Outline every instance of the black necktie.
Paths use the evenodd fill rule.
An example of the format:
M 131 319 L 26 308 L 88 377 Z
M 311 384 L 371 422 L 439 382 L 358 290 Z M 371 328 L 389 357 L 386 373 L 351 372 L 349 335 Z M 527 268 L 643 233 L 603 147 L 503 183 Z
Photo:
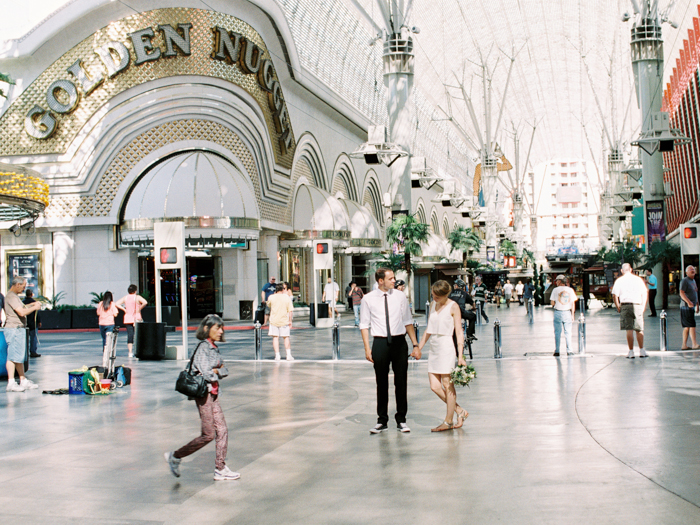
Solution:
M 386 319 L 387 341 L 390 345 L 392 342 L 391 329 L 390 325 L 389 314 L 388 301 L 388 297 L 386 293 L 384 295 L 384 302 Z

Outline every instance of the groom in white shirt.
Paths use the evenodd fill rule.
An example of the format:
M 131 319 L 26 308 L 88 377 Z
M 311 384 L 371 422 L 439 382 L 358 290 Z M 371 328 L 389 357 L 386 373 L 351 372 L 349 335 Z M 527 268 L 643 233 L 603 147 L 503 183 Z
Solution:
M 367 360 L 374 364 L 377 387 L 377 409 L 378 421 L 375 427 L 370 429 L 370 433 L 377 434 L 388 429 L 388 396 L 389 384 L 388 377 L 390 364 L 393 370 L 397 410 L 395 417 L 398 431 L 406 433 L 411 431 L 406 424 L 408 351 L 405 336 L 407 332 L 413 344 L 412 357 L 420 359 L 421 355 L 413 326 L 413 319 L 406 295 L 394 290 L 395 279 L 393 271 L 386 268 L 380 268 L 374 273 L 378 288 L 365 295 L 361 301 L 360 316 L 360 327 Z M 369 343 L 369 332 L 370 328 L 373 336 L 372 348 Z

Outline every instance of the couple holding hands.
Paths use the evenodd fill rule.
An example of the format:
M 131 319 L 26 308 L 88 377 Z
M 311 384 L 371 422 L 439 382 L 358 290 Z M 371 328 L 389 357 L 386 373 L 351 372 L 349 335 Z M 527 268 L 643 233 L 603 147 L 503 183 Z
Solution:
M 395 277 L 393 271 L 380 267 L 374 274 L 379 287 L 363 297 L 360 310 L 360 327 L 367 360 L 374 364 L 377 387 L 377 406 L 378 422 L 370 431 L 373 435 L 388 430 L 388 381 L 389 365 L 393 368 L 397 409 L 396 418 L 398 432 L 408 433 L 411 429 L 406 425 L 408 350 L 405 336 L 407 332 L 413 344 L 412 358 L 420 359 L 425 345 L 430 338 L 428 369 L 431 389 L 446 404 L 447 410 L 445 420 L 431 431 L 438 432 L 461 428 L 469 413 L 456 403 L 456 392 L 450 376 L 457 359 L 459 365 L 466 365 L 463 354 L 464 338 L 461 326 L 461 313 L 458 304 L 448 298 L 452 288 L 446 281 L 438 281 L 432 287 L 433 301 L 430 308 L 430 315 L 427 328 L 422 339 L 418 343 L 413 325 L 413 319 L 405 294 L 394 290 Z M 370 328 L 373 336 L 373 342 L 371 348 L 369 341 Z M 456 349 L 452 335 L 456 335 L 457 345 Z M 456 413 L 457 422 L 452 421 Z

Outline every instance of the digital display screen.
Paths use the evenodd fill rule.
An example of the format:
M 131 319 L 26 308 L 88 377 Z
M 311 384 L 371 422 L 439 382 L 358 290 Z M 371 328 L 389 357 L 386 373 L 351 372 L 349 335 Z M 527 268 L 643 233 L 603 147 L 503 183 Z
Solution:
M 328 253 L 328 244 L 326 243 L 321 243 L 317 244 L 317 253 L 320 254 L 324 254 Z

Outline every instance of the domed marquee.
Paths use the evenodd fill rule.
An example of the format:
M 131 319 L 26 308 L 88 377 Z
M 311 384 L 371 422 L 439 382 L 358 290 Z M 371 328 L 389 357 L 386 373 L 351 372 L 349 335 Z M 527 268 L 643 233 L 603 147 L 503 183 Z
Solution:
M 239 85 L 257 100 L 264 114 L 277 162 L 287 168 L 291 167 L 295 143 L 287 108 L 269 51 L 257 31 L 240 19 L 216 12 L 194 9 L 172 8 L 144 12 L 115 22 L 91 35 L 65 54 L 40 75 L 16 100 L 0 120 L 0 155 L 64 153 L 88 119 L 118 93 L 146 82 L 171 76 L 198 75 L 217 77 Z

